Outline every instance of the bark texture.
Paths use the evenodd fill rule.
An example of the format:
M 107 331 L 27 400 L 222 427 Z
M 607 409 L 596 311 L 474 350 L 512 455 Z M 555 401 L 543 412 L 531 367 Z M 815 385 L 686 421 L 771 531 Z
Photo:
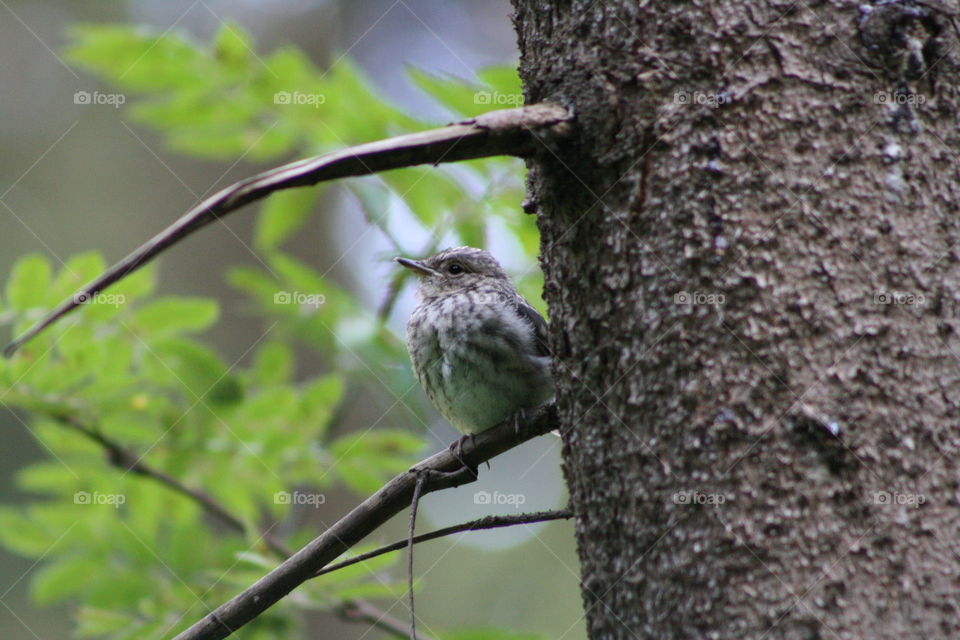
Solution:
M 565 450 L 565 471 L 576 516 L 584 602 L 591 638 L 960 638 L 960 467 L 960 326 L 960 210 L 957 3 L 771 2 L 732 0 L 682 2 L 513 0 L 527 102 L 554 101 L 575 111 L 577 133 L 573 141 L 547 145 L 530 165 L 530 208 L 538 211 Z

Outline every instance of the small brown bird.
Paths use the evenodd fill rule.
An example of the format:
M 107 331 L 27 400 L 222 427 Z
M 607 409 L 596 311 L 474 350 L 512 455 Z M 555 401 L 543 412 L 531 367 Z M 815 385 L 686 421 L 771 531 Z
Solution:
M 512 417 L 518 421 L 525 410 L 536 408 L 553 394 L 554 387 L 551 372 L 545 320 L 516 290 L 498 262 L 486 251 L 470 247 L 449 248 L 423 261 L 401 258 L 395 260 L 421 277 L 418 289 L 419 302 L 407 324 L 406 341 L 415 376 L 436 408 L 456 428 L 468 436 L 486 430 Z

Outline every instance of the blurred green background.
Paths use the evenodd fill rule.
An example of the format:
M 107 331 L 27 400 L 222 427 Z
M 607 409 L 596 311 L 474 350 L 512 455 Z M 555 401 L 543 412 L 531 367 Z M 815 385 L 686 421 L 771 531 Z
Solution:
M 200 159 L 170 150 L 162 135 L 130 118 L 129 105 L 77 104 L 76 92 L 117 91 L 64 56 L 72 26 L 83 22 L 139 25 L 208 43 L 230 22 L 249 33 L 258 56 L 290 44 L 300 48 L 318 68 L 328 70 L 353 62 L 366 74 L 378 94 L 419 121 L 440 124 L 457 118 L 411 82 L 411 67 L 481 85 L 476 71 L 491 65 L 514 65 L 517 55 L 507 1 L 427 0 L 345 2 L 283 1 L 8 2 L 0 3 L 0 86 L 0 121 L 5 151 L 0 157 L 0 269 L 4 279 L 22 255 L 39 251 L 56 267 L 69 256 L 92 249 L 115 261 L 157 232 L 206 195 L 277 163 L 239 154 L 228 159 Z M 565 522 L 456 536 L 417 547 L 418 615 L 432 627 L 487 626 L 537 633 L 534 637 L 579 638 L 584 636 L 572 524 Z M 158 292 L 219 299 L 221 320 L 201 337 L 229 364 L 248 365 L 251 347 L 264 337 L 264 324 L 241 293 L 225 284 L 225 271 L 234 265 L 262 266 L 264 260 L 252 241 L 257 204 L 207 228 L 163 256 L 159 261 Z M 307 224 L 286 243 L 286 250 L 352 293 L 371 314 L 381 305 L 395 271 L 389 260 L 397 247 L 365 220 L 358 200 L 345 186 L 326 189 Z M 562 507 L 566 499 L 559 467 L 559 440 L 547 435 L 496 459 L 478 483 L 425 498 L 418 532 L 492 513 L 516 512 L 515 505 L 478 505 L 474 494 L 483 491 L 522 496 L 524 511 Z M 72 600 L 40 608 L 30 597 L 31 579 L 45 561 L 15 556 L 0 546 L 0 638 L 63 638 L 74 633 Z M 13 486 L 18 470 L 49 456 L 45 442 L 33 432 L 30 414 L 0 406 L 0 502 L 17 505 L 35 497 Z M 374 384 L 349 387 L 337 417 L 337 432 L 365 431 L 372 425 L 417 428 L 407 409 L 385 389 Z M 487 229 L 484 242 L 525 286 L 524 292 L 543 310 L 536 292 L 536 263 L 528 242 L 518 241 L 504 221 Z M 382 634 L 319 612 L 310 614 L 304 638 L 382 638 Z M 338 487 L 322 507 L 306 515 L 317 533 L 360 500 L 357 492 Z M 428 407 L 418 388 L 406 400 L 427 414 L 431 429 L 420 457 L 453 441 L 457 434 Z M 430 245 L 430 233 L 398 213 L 389 230 L 401 245 L 416 249 Z M 399 335 L 415 300 L 408 282 L 389 317 L 388 326 Z M 296 374 L 301 378 L 327 370 L 329 363 L 304 351 Z M 376 535 L 379 543 L 404 536 L 405 514 Z M 375 601 L 394 616 L 406 620 L 405 601 Z M 508 194 L 518 220 L 520 193 L 515 188 Z M 485 216 L 479 202 L 458 215 Z M 391 579 L 403 580 L 402 562 L 389 568 Z M 237 473 L 256 474 L 259 469 L 238 467 Z M 519 181 L 522 164 L 509 165 Z

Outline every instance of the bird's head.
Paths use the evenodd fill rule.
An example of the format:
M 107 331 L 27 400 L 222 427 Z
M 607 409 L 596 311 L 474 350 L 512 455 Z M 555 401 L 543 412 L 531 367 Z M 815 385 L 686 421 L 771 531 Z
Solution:
M 440 296 L 492 280 L 509 282 L 507 275 L 494 257 L 485 250 L 464 246 L 444 250 L 424 260 L 416 260 L 400 257 L 395 258 L 396 262 L 413 271 L 420 277 L 419 294 L 422 298 L 430 298 Z

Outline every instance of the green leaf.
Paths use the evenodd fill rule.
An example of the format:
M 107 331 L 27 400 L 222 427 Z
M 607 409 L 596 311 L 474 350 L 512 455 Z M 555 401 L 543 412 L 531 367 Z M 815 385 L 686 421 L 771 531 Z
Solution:
M 245 418 L 261 424 L 273 421 L 284 421 L 292 414 L 296 407 L 298 399 L 293 389 L 286 387 L 273 387 L 255 396 L 249 396 L 243 407 L 243 414 Z
M 252 50 L 252 44 L 248 35 L 236 23 L 228 22 L 222 25 L 215 39 L 215 56 L 220 63 L 238 70 L 243 69 L 254 57 Z
M 245 551 L 236 554 L 236 560 L 247 563 L 257 568 L 267 571 L 271 571 L 278 565 L 278 561 L 274 557 L 261 554 L 250 551 Z
M 165 336 L 205 330 L 215 323 L 219 314 L 217 302 L 209 299 L 178 297 L 169 296 L 139 308 L 133 315 L 129 324 L 132 329 L 147 335 Z
M 462 185 L 440 169 L 434 168 L 411 167 L 382 174 L 384 179 L 397 196 L 402 199 L 418 219 L 426 228 L 433 229 L 438 225 L 445 214 L 462 206 L 466 201 L 466 193 Z
M 324 86 L 320 90 L 326 98 L 321 114 L 325 117 L 331 116 L 336 119 L 320 123 L 319 131 L 330 145 L 340 146 L 379 139 L 391 135 L 390 126 L 401 126 L 408 130 L 418 125 L 413 120 L 406 117 L 376 94 L 369 79 L 359 66 L 349 58 L 342 58 L 323 75 Z
M 69 258 L 59 271 L 51 287 L 51 297 L 58 300 L 71 296 L 81 287 L 91 281 L 105 270 L 107 266 L 100 252 L 92 251 L 78 254 Z
M 67 60 L 77 65 L 100 74 L 119 87 L 135 91 L 166 91 L 188 87 L 203 87 L 209 80 L 213 67 L 207 55 L 176 31 L 158 31 L 152 33 L 127 25 L 80 24 L 70 28 L 72 44 L 66 51 Z
M 321 274 L 313 268 L 286 254 L 277 254 L 271 257 L 270 265 L 284 280 L 297 289 L 301 293 L 311 293 L 322 292 L 330 288 Z
M 38 604 L 45 605 L 54 603 L 82 591 L 93 576 L 101 575 L 101 566 L 95 559 L 78 556 L 73 556 L 66 558 L 61 558 L 42 566 L 35 571 L 31 584 L 31 595 Z
M 273 80 L 266 86 L 262 97 L 272 99 L 275 91 L 288 90 L 302 88 L 309 82 L 314 81 L 315 70 L 309 57 L 299 48 L 288 46 L 278 49 L 266 58 L 266 65 L 272 73 L 267 77 Z
M 78 625 L 76 632 L 79 637 L 90 637 L 104 635 L 127 628 L 131 625 L 131 616 L 127 613 L 99 608 L 86 606 L 80 608 L 76 614 Z
M 283 191 L 272 195 L 266 202 L 258 215 L 254 235 L 254 243 L 256 248 L 262 250 L 275 249 L 301 228 L 306 221 L 316 200 L 318 193 L 315 189 L 302 188 Z
M 416 68 L 409 68 L 408 73 L 416 85 L 434 98 L 441 104 L 447 107 L 456 115 L 466 117 L 472 117 L 489 110 L 488 106 L 479 103 L 478 99 L 482 96 L 482 87 L 470 84 L 458 78 L 437 76 Z
M 391 204 L 390 191 L 380 182 L 358 180 L 349 182 L 346 186 L 350 188 L 362 207 L 365 219 L 370 224 L 381 230 L 387 230 L 390 204 Z
M 156 280 L 156 262 L 140 268 L 134 272 L 127 275 L 119 282 L 111 286 L 108 290 L 113 293 L 123 294 L 129 301 L 139 299 L 152 294 L 155 288 Z
M 102 347 L 91 328 L 81 325 L 76 325 L 63 333 L 57 343 L 60 353 L 64 355 L 72 372 L 80 377 L 90 377 L 99 367 L 104 357 Z
M 293 372 L 294 360 L 292 349 L 288 345 L 277 342 L 268 342 L 256 350 L 253 367 L 253 380 L 260 385 L 269 385 L 282 384 L 288 381 Z
M 483 68 L 476 73 L 483 82 L 493 90 L 505 95 L 522 95 L 522 85 L 516 66 L 500 65 Z
M 220 124 L 178 128 L 173 130 L 168 134 L 167 143 L 171 150 L 188 155 L 210 159 L 227 159 L 245 155 L 252 160 L 263 160 L 272 158 L 275 154 L 275 144 L 268 148 L 263 148 L 264 138 L 255 132 L 235 125 L 228 126 L 225 117 Z
M 105 378 L 112 377 L 117 377 L 126 373 L 132 364 L 133 356 L 133 346 L 130 341 L 116 336 L 105 336 L 100 338 L 100 342 L 104 349 L 104 358 L 100 368 L 97 373 Z
M 185 399 L 192 404 L 199 398 L 205 403 L 230 404 L 239 401 L 242 397 L 242 388 L 235 376 L 229 374 L 227 367 L 211 349 L 194 341 L 180 338 L 165 338 L 152 341 L 149 348 L 143 354 L 143 365 L 149 376 L 155 380 L 183 387 L 186 391 Z
M 120 92 L 124 104 L 128 103 L 133 118 L 164 132 L 167 146 L 192 155 L 215 158 L 243 156 L 254 160 L 271 158 L 290 149 L 303 134 L 291 128 L 289 122 L 275 123 L 273 99 L 268 100 L 264 89 L 276 79 L 271 65 L 257 58 L 251 49 L 249 38 L 237 25 L 227 24 L 222 27 L 211 46 L 201 46 L 174 32 L 148 32 L 126 26 L 85 25 L 72 29 L 74 45 L 66 52 L 69 59 L 113 82 L 121 90 L 146 95 L 144 100 Z
M 344 387 L 342 377 L 335 375 L 329 375 L 312 382 L 302 392 L 302 409 L 307 418 L 325 424 L 342 398 Z
M 264 305 L 273 303 L 274 296 L 281 287 L 277 279 L 271 277 L 263 271 L 252 267 L 241 266 L 229 268 L 227 272 L 227 281 L 236 289 L 255 297 Z
M 19 471 L 17 475 L 17 486 L 24 490 L 53 495 L 72 494 L 77 481 L 76 472 L 59 462 L 48 461 L 33 464 Z
M 46 528 L 39 523 L 10 508 L 0 508 L 0 544 L 20 555 L 27 557 L 40 557 L 49 551 L 56 538 L 51 538 Z
M 468 246 L 477 247 L 482 247 L 486 245 L 486 222 L 484 218 L 480 216 L 473 216 L 460 221 L 457 226 L 457 230 L 463 244 Z
M 338 461 L 334 469 L 349 487 L 362 494 L 371 493 L 377 489 L 393 474 L 408 468 L 423 445 L 422 439 L 407 432 L 396 430 L 379 429 L 373 431 L 349 434 L 338 439 L 331 443 L 330 448 L 331 456 Z
M 339 460 L 335 468 L 337 474 L 347 486 L 360 495 L 365 495 L 373 493 L 382 485 L 388 474 L 382 472 L 368 466 L 354 457 L 348 460 Z
M 32 308 L 45 306 L 51 279 L 51 267 L 49 262 L 44 256 L 34 253 L 20 258 L 14 266 L 10 277 L 7 282 L 6 295 L 10 306 L 19 311 L 24 311 Z
M 492 110 L 516 107 L 523 105 L 522 87 L 516 68 L 511 66 L 495 66 L 484 68 L 476 73 L 484 86 L 472 83 L 452 76 L 445 77 L 433 75 L 415 68 L 408 69 L 408 73 L 416 85 L 454 113 L 463 117 L 473 117 Z

